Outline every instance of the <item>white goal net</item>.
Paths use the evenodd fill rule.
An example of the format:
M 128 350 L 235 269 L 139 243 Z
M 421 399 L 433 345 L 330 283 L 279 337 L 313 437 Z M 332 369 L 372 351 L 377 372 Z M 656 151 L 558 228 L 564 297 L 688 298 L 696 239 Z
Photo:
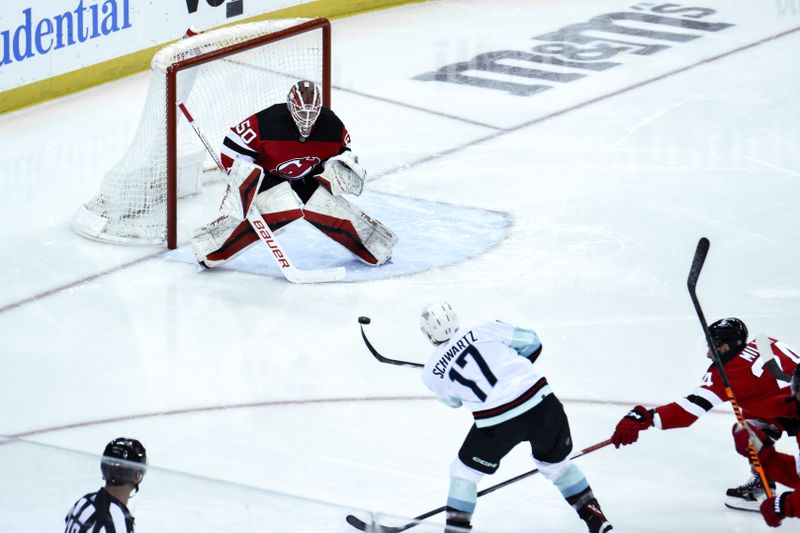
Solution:
M 297 80 L 308 79 L 323 85 L 325 95 L 330 95 L 329 64 L 329 23 L 323 19 L 284 19 L 249 23 L 218 29 L 180 40 L 160 50 L 152 59 L 152 74 L 145 106 L 133 141 L 120 161 L 106 173 L 94 198 L 81 206 L 73 218 L 72 226 L 79 234 L 96 240 L 124 244 L 166 244 L 174 248 L 177 220 L 177 198 L 199 192 L 204 181 L 221 178 L 202 144 L 180 113 L 169 113 L 168 109 L 182 102 L 189 108 L 198 127 L 213 145 L 221 143 L 228 129 L 255 112 L 276 103 L 284 102 L 291 85 Z M 175 72 L 175 101 L 168 99 L 168 77 L 170 72 Z M 168 187 L 169 166 L 174 166 L 177 183 Z M 168 144 L 172 138 L 176 144 L 176 158 L 168 157 Z M 167 116 L 175 117 L 172 125 Z

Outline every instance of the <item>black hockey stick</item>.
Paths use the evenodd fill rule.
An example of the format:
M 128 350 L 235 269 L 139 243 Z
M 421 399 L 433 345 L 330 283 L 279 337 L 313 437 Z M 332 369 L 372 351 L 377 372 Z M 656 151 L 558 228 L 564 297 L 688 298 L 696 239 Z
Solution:
M 360 323 L 361 334 L 365 344 L 368 349 L 377 360 L 383 363 L 418 368 L 425 366 L 420 363 L 397 360 L 385 357 L 378 352 L 369 341 L 365 333 L 363 325 L 367 325 L 371 323 L 371 319 L 365 315 L 358 318 L 359 325 Z
M 422 514 L 414 518 L 413 521 L 401 526 L 387 526 L 375 523 L 369 524 L 352 515 L 347 515 L 346 520 L 351 526 L 362 531 L 373 531 L 383 533 L 396 533 L 401 532 L 419 525 L 420 521 L 444 511 L 446 507 L 442 506 Z M 477 492 L 477 498 L 485 495 L 511 484 L 531 476 L 539 472 L 539 469 L 534 469 Z M 569 458 L 573 460 L 611 444 L 611 440 L 609 439 L 583 449 Z
M 739 424 L 744 426 L 745 422 L 741 409 L 731 388 L 723 363 L 711 336 L 709 328 L 696 294 L 696 286 L 710 246 L 709 240 L 703 236 L 698 242 L 687 281 L 688 290 L 698 317 L 705 335 L 712 358 L 720 374 L 722 382 Z M 763 487 L 768 498 L 772 496 L 763 467 L 754 448 L 750 444 L 748 448 L 751 464 L 759 475 Z

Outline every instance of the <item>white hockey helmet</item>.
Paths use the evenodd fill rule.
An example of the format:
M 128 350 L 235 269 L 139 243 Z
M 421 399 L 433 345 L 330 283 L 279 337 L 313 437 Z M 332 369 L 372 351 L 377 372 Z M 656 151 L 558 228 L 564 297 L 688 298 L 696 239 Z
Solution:
M 420 317 L 420 327 L 422 331 L 433 344 L 439 344 L 450 339 L 459 327 L 458 318 L 449 303 L 441 301 L 428 304 L 423 310 Z
M 291 88 L 287 96 L 287 106 L 293 120 L 297 127 L 300 134 L 300 140 L 303 141 L 308 138 L 321 111 L 322 103 L 321 92 L 319 88 L 314 82 L 307 80 L 302 80 L 295 83 Z

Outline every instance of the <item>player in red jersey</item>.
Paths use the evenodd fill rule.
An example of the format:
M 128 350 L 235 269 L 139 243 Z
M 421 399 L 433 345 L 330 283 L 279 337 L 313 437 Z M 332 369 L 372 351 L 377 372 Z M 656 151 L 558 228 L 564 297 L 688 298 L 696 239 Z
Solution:
M 350 135 L 342 122 L 333 111 L 322 105 L 319 86 L 304 79 L 294 84 L 289 91 L 286 104 L 276 104 L 254 114 L 233 127 L 224 139 L 221 154 L 222 164 L 229 172 L 229 185 L 236 187 L 256 175 L 261 181 L 251 205 L 258 210 L 273 231 L 278 231 L 297 220 L 304 219 L 370 266 L 383 265 L 390 257 L 398 237 L 377 220 L 370 217 L 341 195 L 348 194 L 360 195 L 367 174 L 349 148 Z M 242 207 L 238 195 L 226 193 L 221 206 L 222 216 L 193 232 L 192 245 L 198 262 L 206 268 L 218 266 L 231 259 L 259 240 L 248 221 L 243 219 L 249 206 Z
M 759 509 L 767 524 L 772 527 L 779 527 L 783 519 L 787 517 L 800 517 L 800 476 L 798 472 L 800 465 L 800 454 L 795 457 L 788 454 L 777 452 L 762 428 L 746 423 L 745 427 L 735 423 L 733 430 L 734 438 L 737 451 L 745 457 L 749 457 L 748 444 L 755 449 L 767 477 L 789 487 L 794 490 L 784 492 L 779 495 L 775 494 L 761 502 Z M 795 411 L 796 415 L 795 424 L 800 420 L 800 365 L 793 372 L 791 382 L 791 395 L 784 400 L 787 406 Z M 794 434 L 798 441 L 800 448 L 800 435 Z
M 732 390 L 746 420 L 763 430 L 771 444 L 778 439 L 784 430 L 791 433 L 796 431 L 797 410 L 793 403 L 787 403 L 789 382 L 777 381 L 770 372 L 765 369 L 755 341 L 748 342 L 748 332 L 744 323 L 736 318 L 725 318 L 715 322 L 708 327 L 721 359 Z M 612 436 L 612 441 L 616 447 L 632 444 L 637 441 L 639 432 L 654 426 L 664 430 L 687 427 L 714 407 L 729 400 L 717 367 L 712 363 L 703 377 L 699 387 L 682 399 L 649 410 L 640 405 L 636 406 L 619 421 Z M 733 508 L 757 510 L 757 502 L 765 495 L 758 476 L 752 475 L 745 484 L 727 491 L 728 501 L 726 505 Z M 791 375 L 800 358 L 793 350 L 777 339 L 770 338 L 770 347 L 777 363 L 787 375 Z

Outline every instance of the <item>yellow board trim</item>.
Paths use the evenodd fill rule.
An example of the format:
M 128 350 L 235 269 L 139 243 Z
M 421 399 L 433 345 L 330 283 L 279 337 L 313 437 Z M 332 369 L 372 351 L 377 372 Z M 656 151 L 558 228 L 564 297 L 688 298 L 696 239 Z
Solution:
M 133 53 L 87 67 L 15 88 L 0 93 L 0 114 L 64 96 L 82 90 L 149 69 L 151 60 L 155 53 L 168 43 L 163 43 L 138 52 Z M 236 21 L 228 25 L 261 20 L 283 18 L 321 18 L 335 19 L 407 4 L 424 2 L 428 0 L 316 0 L 308 3 Z

